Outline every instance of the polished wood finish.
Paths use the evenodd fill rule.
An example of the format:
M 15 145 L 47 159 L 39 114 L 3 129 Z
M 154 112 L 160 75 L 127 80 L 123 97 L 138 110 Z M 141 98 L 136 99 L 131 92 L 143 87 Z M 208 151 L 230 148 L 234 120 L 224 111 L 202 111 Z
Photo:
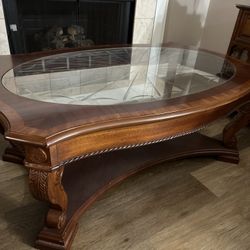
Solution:
M 60 228 L 56 225 L 47 225 L 53 221 L 62 221 L 56 217 L 63 214 L 53 210 L 52 214 L 50 209 L 46 219 L 47 224 L 40 233 L 37 240 L 36 245 L 39 249 L 67 249 L 69 248 L 77 228 L 80 217 L 86 210 L 100 195 L 113 186 L 117 184 L 126 178 L 146 168 L 150 167 L 168 160 L 180 159 L 188 157 L 201 156 L 211 156 L 215 157 L 223 155 L 225 157 L 233 158 L 237 161 L 239 157 L 238 151 L 234 149 L 229 149 L 224 147 L 222 142 L 210 138 L 199 134 L 192 134 L 164 142 L 136 148 L 105 153 L 83 159 L 70 164 L 66 165 L 63 177 L 61 181 L 63 186 L 64 192 L 68 194 L 68 200 L 67 212 L 63 218 L 67 218 L 65 226 Z M 41 193 L 41 190 L 47 190 L 44 183 L 47 176 L 40 175 L 45 172 L 39 171 L 39 173 L 34 173 L 34 178 L 40 187 L 35 187 L 35 189 L 40 191 L 34 195 L 37 199 L 48 200 L 47 194 Z M 58 231 L 51 231 L 51 227 L 53 228 L 57 227 Z M 192 145 L 190 145 L 189 141 L 192 141 Z M 50 212 L 52 217 L 49 218 Z
M 132 176 L 113 188 L 106 192 L 91 206 L 87 210 L 80 219 L 77 233 L 71 248 L 73 250 L 106 250 L 115 249 L 150 250 L 154 249 L 161 250 L 186 249 L 190 250 L 233 249 L 248 250 L 250 246 L 250 226 L 249 222 L 250 214 L 250 196 L 249 189 L 250 167 L 250 127 L 241 130 L 237 135 L 239 151 L 241 160 L 238 165 L 221 162 L 209 158 L 199 157 L 163 163 Z M 36 236 L 43 224 L 43 216 L 47 208 L 46 204 L 34 200 L 27 186 L 27 173 L 22 166 L 0 160 L 0 186 L 1 194 L 0 217 L 0 231 L 1 249 L 36 250 L 33 246 Z M 221 119 L 201 131 L 210 136 L 216 136 L 231 119 Z M 7 145 L 0 137 L 1 153 Z
M 230 43 L 227 53 L 228 56 L 233 57 L 237 56 L 238 60 L 243 59 L 246 63 L 250 63 L 250 6 L 248 5 L 236 5 L 239 10 L 238 18 L 237 19 L 232 37 Z M 246 54 L 245 55 L 245 59 L 243 55 L 243 58 L 242 56 L 243 50 L 245 54 L 246 50 L 248 54 Z
M 249 101 L 250 93 L 249 66 L 236 62 L 237 73 L 232 80 L 218 87 L 200 93 L 169 100 L 164 100 L 151 103 L 143 103 L 131 105 L 99 106 L 89 106 L 67 105 L 38 102 L 17 96 L 9 92 L 1 85 L 0 90 L 1 117 L 0 121 L 3 128 L 5 138 L 24 150 L 24 163 L 28 170 L 30 190 L 36 199 L 49 203 L 49 210 L 46 217 L 45 224 L 37 239 L 37 247 L 41 249 L 69 249 L 75 234 L 79 217 L 92 202 L 105 190 L 130 175 L 164 160 L 171 160 L 189 156 L 210 155 L 225 161 L 238 162 L 238 151 L 228 142 L 232 141 L 239 127 L 236 122 L 224 131 L 224 143 L 196 134 L 191 136 L 187 135 L 198 130 L 207 124 L 228 113 L 235 107 L 243 104 Z M 4 56 L 0 58 L 0 75 L 19 63 L 38 57 L 36 55 L 28 56 Z M 93 170 L 93 179 L 98 178 L 94 183 L 88 173 Z M 243 117 L 249 117 L 249 111 Z M 77 177 L 81 181 L 74 181 Z

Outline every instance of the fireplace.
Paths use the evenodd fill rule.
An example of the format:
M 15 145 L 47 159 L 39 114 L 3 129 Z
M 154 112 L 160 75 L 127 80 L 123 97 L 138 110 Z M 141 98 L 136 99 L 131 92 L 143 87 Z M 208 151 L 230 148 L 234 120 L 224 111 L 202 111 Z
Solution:
M 14 54 L 65 48 L 84 47 L 93 45 L 108 44 L 132 44 L 132 38 L 135 8 L 135 0 L 3 0 L 3 5 L 6 19 L 8 36 L 11 53 Z

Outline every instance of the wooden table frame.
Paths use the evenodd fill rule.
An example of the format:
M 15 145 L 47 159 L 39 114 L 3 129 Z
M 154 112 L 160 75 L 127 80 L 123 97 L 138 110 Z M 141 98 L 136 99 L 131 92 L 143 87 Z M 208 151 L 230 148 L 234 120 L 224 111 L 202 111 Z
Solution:
M 3 159 L 9 161 L 24 163 L 28 171 L 29 184 L 31 192 L 36 199 L 50 203 L 44 226 L 37 238 L 36 247 L 40 249 L 70 249 L 77 227 L 77 223 L 81 215 L 94 200 L 107 189 L 140 170 L 166 160 L 170 160 L 193 156 L 213 156 L 220 160 L 237 163 L 239 159 L 235 134 L 242 127 L 250 124 L 250 94 L 249 65 L 235 62 L 237 72 L 233 79 L 218 87 L 200 93 L 168 100 L 130 105 L 101 106 L 85 106 L 45 103 L 27 99 L 13 94 L 0 85 L 0 122 L 5 139 L 11 143 L 11 147 L 6 149 Z M 231 111 L 238 106 L 238 114 L 232 123 L 224 129 L 222 142 L 199 134 L 195 132 L 216 119 L 227 114 Z M 0 56 L 0 73 L 2 77 L 7 70 L 21 63 L 42 56 L 38 55 L 6 56 Z

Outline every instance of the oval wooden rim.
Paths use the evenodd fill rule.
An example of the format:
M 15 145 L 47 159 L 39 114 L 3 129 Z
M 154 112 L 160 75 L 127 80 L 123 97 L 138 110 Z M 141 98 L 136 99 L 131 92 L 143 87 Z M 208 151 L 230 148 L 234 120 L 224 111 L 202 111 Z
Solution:
M 237 72 L 233 79 L 217 87 L 199 93 L 167 100 L 156 101 L 152 103 L 126 104 L 110 106 L 86 106 L 44 103 L 26 99 L 12 94 L 1 85 L 0 90 L 1 117 L 0 116 L 1 123 L 5 129 L 5 138 L 12 140 L 46 146 L 50 146 L 69 139 L 91 133 L 132 126 L 164 121 L 196 114 L 203 112 L 211 112 L 218 109 L 237 104 L 250 99 L 250 82 L 249 78 L 250 66 L 231 60 L 236 67 Z M 47 129 L 40 127 L 38 115 L 34 113 L 34 110 L 28 115 L 29 107 L 25 111 L 25 106 L 30 107 L 36 104 L 38 112 L 45 111 L 49 107 L 56 110 L 59 109 L 66 111 L 58 119 L 56 127 L 53 125 Z M 41 53 L 32 55 L 12 56 L 0 56 L 0 66 L 4 65 L 0 73 L 2 79 L 5 72 L 12 68 L 13 66 L 29 60 L 41 57 Z M 22 103 L 23 108 L 16 108 L 11 106 L 11 100 Z M 71 112 L 74 112 L 75 117 L 80 117 L 79 121 L 72 123 Z M 45 116 L 49 127 L 51 115 Z M 94 115 L 84 116 L 88 112 L 94 112 Z M 7 96 L 9 100 L 4 101 L 1 96 Z M 54 110 L 51 114 L 55 115 Z

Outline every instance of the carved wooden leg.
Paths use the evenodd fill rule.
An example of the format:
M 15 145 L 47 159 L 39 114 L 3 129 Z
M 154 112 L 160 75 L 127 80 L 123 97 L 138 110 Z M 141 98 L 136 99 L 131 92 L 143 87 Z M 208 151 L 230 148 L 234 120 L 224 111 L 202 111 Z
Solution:
M 236 134 L 241 128 L 245 127 L 250 124 L 250 102 L 249 102 L 245 104 L 238 109 L 238 113 L 233 120 L 233 121 L 226 126 L 223 131 L 223 142 L 226 147 L 234 149 L 237 149 L 237 141 Z M 219 158 L 222 160 L 223 160 L 236 163 L 239 162 L 239 159 L 227 157 L 224 158 L 223 156 Z
M 225 146 L 232 148 L 237 148 L 237 141 L 236 134 L 241 128 L 245 127 L 250 124 L 250 102 L 246 103 L 246 104 L 239 108 L 238 113 L 232 122 L 227 125 L 224 129 L 223 134 L 223 141 Z
M 59 169 L 49 172 L 32 168 L 29 169 L 29 183 L 30 189 L 34 197 L 39 200 L 43 201 L 47 201 L 49 204 L 49 210 L 47 214 L 44 227 L 38 236 L 36 243 L 36 247 L 39 249 L 69 249 L 73 239 L 76 229 L 76 223 L 67 224 L 67 209 L 68 201 L 67 196 L 61 183 L 62 177 L 64 171 L 64 167 L 59 168 Z
M 29 171 L 29 179 L 30 189 L 35 198 L 49 203 L 49 210 L 47 214 L 44 227 L 38 236 L 36 243 L 37 249 L 58 250 L 69 250 L 77 229 L 77 223 L 80 217 L 93 202 L 106 190 L 129 176 L 146 168 L 165 161 L 197 156 L 209 156 L 225 158 L 232 161 L 238 159 L 238 154 L 237 150 L 225 147 L 221 141 L 196 133 L 195 133 L 163 142 L 144 146 L 110 152 L 81 159 L 72 159 L 66 167 L 60 165 L 56 165 L 53 156 L 54 149 L 27 145 L 25 146 L 26 160 L 25 164 Z

